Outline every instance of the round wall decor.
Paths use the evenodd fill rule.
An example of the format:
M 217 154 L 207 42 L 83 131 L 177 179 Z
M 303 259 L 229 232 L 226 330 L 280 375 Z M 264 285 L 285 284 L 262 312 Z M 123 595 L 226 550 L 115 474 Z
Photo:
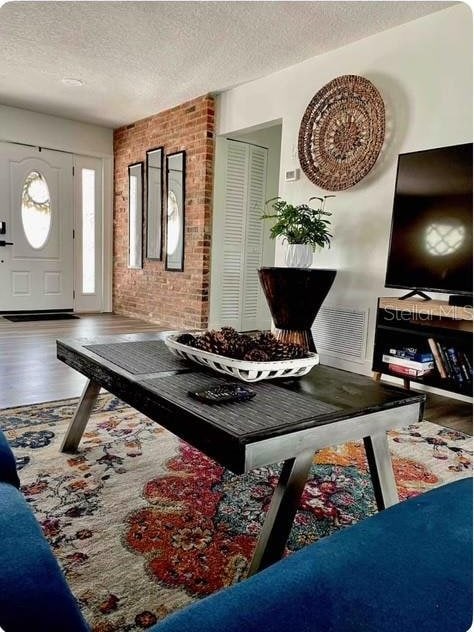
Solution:
M 354 75 L 344 75 L 334 79 L 317 92 L 309 104 L 302 119 L 298 139 L 298 150 L 301 167 L 308 178 L 316 185 L 326 190 L 336 191 L 346 189 L 356 184 L 372 169 L 378 157 L 383 144 L 385 132 L 385 109 L 381 95 L 370 81 L 362 77 Z

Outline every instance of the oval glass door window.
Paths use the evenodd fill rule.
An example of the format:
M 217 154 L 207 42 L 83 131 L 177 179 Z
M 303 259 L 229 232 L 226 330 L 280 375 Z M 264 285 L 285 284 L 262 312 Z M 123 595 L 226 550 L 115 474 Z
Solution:
M 44 246 L 48 238 L 50 231 L 52 219 L 50 197 L 49 189 L 46 181 L 42 174 L 36 171 L 32 171 L 26 177 L 23 185 L 22 194 L 22 206 L 21 211 L 23 228 L 27 239 L 30 246 L 35 249 L 39 249 Z

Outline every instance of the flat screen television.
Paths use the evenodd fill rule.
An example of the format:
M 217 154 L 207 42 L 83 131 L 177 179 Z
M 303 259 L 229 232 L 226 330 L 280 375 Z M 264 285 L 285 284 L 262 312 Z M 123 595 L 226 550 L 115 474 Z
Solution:
M 473 143 L 403 154 L 399 155 L 393 209 L 391 235 L 385 282 L 386 287 L 472 295 L 473 277 L 472 273 L 473 257 L 472 249 Z

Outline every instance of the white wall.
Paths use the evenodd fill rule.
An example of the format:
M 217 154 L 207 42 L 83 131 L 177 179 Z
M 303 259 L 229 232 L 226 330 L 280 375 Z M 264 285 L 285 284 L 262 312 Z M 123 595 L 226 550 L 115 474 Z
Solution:
M 338 194 L 332 202 L 334 239 L 331 248 L 315 256 L 315 266 L 339 269 L 335 283 L 327 299 L 328 304 L 369 310 L 369 338 L 365 362 L 361 364 L 337 362 L 339 366 L 361 372 L 370 373 L 375 317 L 376 297 L 384 295 L 400 295 L 400 291 L 384 289 L 384 279 L 390 227 L 397 158 L 399 153 L 472 141 L 472 15 L 467 5 L 458 5 L 378 34 L 228 91 L 219 96 L 217 103 L 217 134 L 231 135 L 233 131 L 260 125 L 266 121 L 282 120 L 280 195 L 291 202 L 305 202 L 310 196 L 322 193 L 303 174 L 298 182 L 285 182 L 282 176 L 285 171 L 299 166 L 297 155 L 297 139 L 300 122 L 309 101 L 321 87 L 337 76 L 347 74 L 361 75 L 372 81 L 382 94 L 386 108 L 387 125 L 386 140 L 379 159 L 371 173 L 354 187 Z M 281 246 L 276 253 L 276 265 L 282 264 Z
M 79 154 L 97 157 L 113 157 L 113 130 L 108 128 L 7 106 L 0 104 L 0 140 L 27 144 Z
M 113 129 L 7 106 L 0 104 L 0 141 L 20 143 L 68 152 L 76 155 L 94 157 L 102 159 L 104 192 L 103 201 L 103 237 L 102 241 L 103 255 L 103 284 L 104 292 L 103 311 L 112 311 L 112 240 L 113 218 Z

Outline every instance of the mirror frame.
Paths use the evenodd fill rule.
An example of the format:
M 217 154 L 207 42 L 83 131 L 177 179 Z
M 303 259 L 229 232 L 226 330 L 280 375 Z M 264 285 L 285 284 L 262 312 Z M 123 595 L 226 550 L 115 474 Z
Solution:
M 166 181 L 167 185 L 166 190 L 166 243 L 165 266 L 165 271 L 171 271 L 180 272 L 184 271 L 185 241 L 185 217 L 186 195 L 186 151 L 183 150 L 166 155 Z M 170 159 L 171 159 L 177 156 L 182 156 L 182 186 L 180 191 L 182 203 L 181 224 L 180 229 L 182 236 L 182 250 L 180 254 L 180 263 L 179 267 L 170 267 L 168 251 L 168 240 L 169 236 L 168 217 L 168 197 L 170 189 L 170 170 L 169 165 Z
M 128 269 L 143 269 L 143 213 L 144 191 L 144 163 L 142 161 L 128 165 Z M 135 234 L 138 239 L 138 244 L 137 248 L 139 256 L 139 262 L 132 264 L 130 258 L 130 246 L 132 231 L 130 217 L 131 219 L 131 194 L 131 181 L 132 169 L 139 167 L 139 175 L 140 191 L 137 197 L 137 210 L 136 214 L 137 224 Z
M 152 260 L 162 260 L 163 256 L 163 195 L 164 189 L 163 185 L 164 181 L 163 171 L 164 163 L 164 147 L 160 146 L 146 151 L 146 189 L 147 193 L 146 214 L 146 258 Z M 160 194 L 159 207 L 154 210 L 151 205 L 150 184 L 151 186 L 150 169 L 152 168 L 150 164 L 150 155 L 160 151 L 160 181 L 159 188 Z M 155 214 L 155 224 L 159 231 L 156 245 L 155 252 L 151 252 L 150 241 L 150 232 L 149 228 L 152 223 L 149 219 Z

